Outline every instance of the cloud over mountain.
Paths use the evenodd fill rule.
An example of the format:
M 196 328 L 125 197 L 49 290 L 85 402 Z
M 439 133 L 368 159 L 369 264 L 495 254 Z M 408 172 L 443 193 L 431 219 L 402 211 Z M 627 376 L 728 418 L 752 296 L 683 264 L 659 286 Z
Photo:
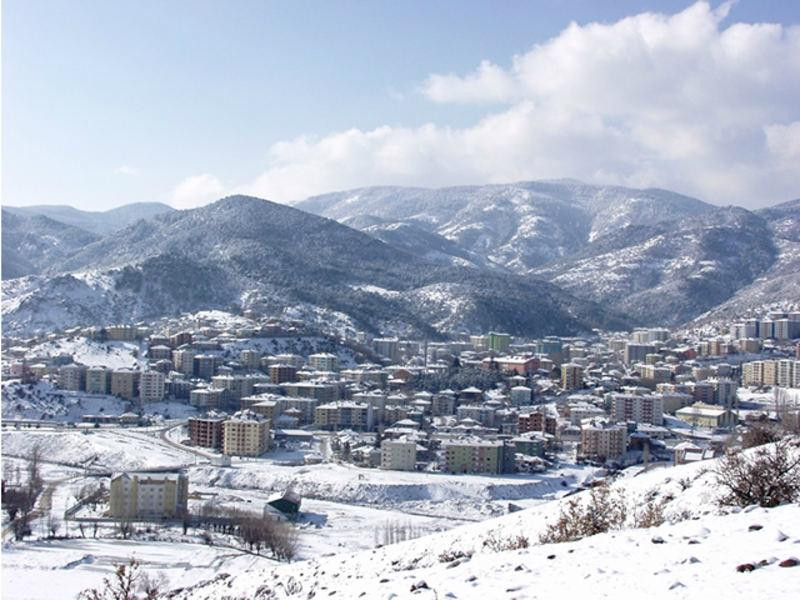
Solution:
M 442 186 L 468 182 L 492 183 L 534 178 L 577 177 L 589 182 L 675 189 L 721 204 L 735 203 L 754 208 L 796 195 L 797 132 L 800 127 L 800 25 L 730 23 L 736 11 L 727 3 L 715 9 L 705 2 L 699 2 L 674 15 L 643 13 L 612 23 L 571 24 L 557 36 L 514 57 L 508 68 L 483 60 L 471 74 L 433 74 L 423 83 L 422 92 L 433 102 L 486 104 L 487 112 L 472 125 L 458 128 L 432 123 L 415 127 L 383 126 L 368 130 L 355 128 L 318 137 L 303 136 L 270 146 L 265 172 L 236 190 L 291 203 L 322 191 L 377 184 Z

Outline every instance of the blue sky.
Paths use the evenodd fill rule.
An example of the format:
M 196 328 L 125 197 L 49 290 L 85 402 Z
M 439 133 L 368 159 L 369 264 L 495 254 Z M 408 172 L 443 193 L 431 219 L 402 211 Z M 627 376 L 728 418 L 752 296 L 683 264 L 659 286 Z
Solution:
M 516 2 L 340 2 L 5 0 L 2 6 L 3 204 L 63 203 L 94 211 L 136 201 L 163 201 L 187 208 L 227 193 L 246 192 L 289 203 L 314 193 L 372 184 L 441 185 L 569 176 L 600 183 L 668 187 L 715 202 L 759 206 L 800 195 L 790 176 L 800 164 L 800 84 L 786 83 L 800 70 L 800 3 L 758 0 L 692 6 L 689 2 L 560 1 Z M 674 76 L 688 65 L 701 64 L 721 81 L 715 88 L 704 89 L 702 73 L 677 82 Z M 774 72 L 755 82 L 748 74 L 773 63 L 784 60 L 782 82 Z M 661 38 L 677 39 L 687 30 L 699 42 L 678 47 Z M 647 12 L 661 13 L 660 19 L 632 21 L 634 31 L 623 20 Z M 633 79 L 623 97 L 614 97 L 620 80 Z M 719 123 L 698 116 L 704 110 L 720 112 Z M 662 125 L 669 138 L 665 148 L 657 147 Z M 726 29 L 742 24 L 746 34 L 726 35 Z M 779 30 L 750 26 L 762 22 L 780 25 Z M 564 29 L 574 20 L 579 26 L 571 34 Z M 676 96 L 660 107 L 664 93 Z M 601 98 L 596 109 L 586 99 Z M 586 74 L 604 73 L 601 82 Z M 610 47 L 620 49 L 599 60 Z

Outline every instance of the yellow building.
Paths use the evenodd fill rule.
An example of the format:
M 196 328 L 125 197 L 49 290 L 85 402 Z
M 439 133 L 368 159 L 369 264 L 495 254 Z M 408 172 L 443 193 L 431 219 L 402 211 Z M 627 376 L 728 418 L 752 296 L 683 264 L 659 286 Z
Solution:
M 442 442 L 443 456 L 443 470 L 450 473 L 501 473 L 503 466 L 503 443 L 498 441 L 488 441 L 475 439 L 446 440 Z
M 675 416 L 683 421 L 696 426 L 715 428 L 725 428 L 732 427 L 736 421 L 735 415 L 729 410 L 721 406 L 697 402 L 692 405 L 676 411 Z
M 259 456 L 265 453 L 270 447 L 270 420 L 262 419 L 257 415 L 249 411 L 240 411 L 230 419 L 225 421 L 223 425 L 223 453 L 227 455 L 244 456 Z
M 188 478 L 182 473 L 121 473 L 112 477 L 110 485 L 110 515 L 115 518 L 177 518 L 186 514 L 188 494 Z

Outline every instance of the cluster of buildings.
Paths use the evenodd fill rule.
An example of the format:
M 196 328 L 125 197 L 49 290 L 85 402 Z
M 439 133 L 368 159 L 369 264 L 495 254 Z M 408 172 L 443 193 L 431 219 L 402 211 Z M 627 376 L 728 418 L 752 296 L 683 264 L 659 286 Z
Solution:
M 503 332 L 461 336 L 445 342 L 378 337 L 357 331 L 350 339 L 323 338 L 326 344 L 306 344 L 302 324 L 295 323 L 291 332 L 275 330 L 276 324 L 226 327 L 200 322 L 157 333 L 141 327 L 113 327 L 81 333 L 99 340 L 138 340 L 141 349 L 139 369 L 105 369 L 56 358 L 43 363 L 11 357 L 12 376 L 50 380 L 61 389 L 118 395 L 135 405 L 166 399 L 195 406 L 199 415 L 188 420 L 188 436 L 193 444 L 236 456 L 261 456 L 278 437 L 301 431 L 329 444 L 340 459 L 380 468 L 398 470 L 433 469 L 454 473 L 498 473 L 541 468 L 553 451 L 574 448 L 578 459 L 619 463 L 644 454 L 670 455 L 673 447 L 697 437 L 698 431 L 725 432 L 740 422 L 738 390 L 741 385 L 797 387 L 800 376 L 800 312 L 772 313 L 767 318 L 734 323 L 725 334 L 676 334 L 664 328 L 642 328 L 626 333 L 598 333 L 588 336 L 520 339 Z M 301 345 L 308 351 L 286 351 L 287 345 L 269 344 L 267 335 Z

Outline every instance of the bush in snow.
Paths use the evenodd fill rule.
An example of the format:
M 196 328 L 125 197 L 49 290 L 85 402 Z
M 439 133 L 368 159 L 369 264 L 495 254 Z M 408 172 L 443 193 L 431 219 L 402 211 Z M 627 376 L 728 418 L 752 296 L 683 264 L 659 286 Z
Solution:
M 545 530 L 540 536 L 540 542 L 544 544 L 568 542 L 616 529 L 621 528 L 625 522 L 627 513 L 624 500 L 619 492 L 613 494 L 607 484 L 602 484 L 590 489 L 587 501 L 583 501 L 578 497 L 571 499 L 562 506 L 559 516 L 555 522 L 548 524 Z
M 140 563 L 132 558 L 127 564 L 117 564 L 113 577 L 104 577 L 102 586 L 98 588 L 88 589 L 81 592 L 78 597 L 79 600 L 157 600 L 166 597 L 167 582 L 163 575 L 154 579 L 140 569 Z
M 765 507 L 773 507 L 800 499 L 800 453 L 796 447 L 799 442 L 785 439 L 769 446 L 762 446 L 751 453 L 729 452 L 720 462 L 715 471 L 717 484 L 725 491 L 719 501 L 721 505 L 744 507 L 754 505 Z
M 499 552 L 529 548 L 529 539 L 522 535 L 517 535 L 504 538 L 505 537 L 499 537 L 492 533 L 491 535 L 483 540 L 483 547 L 495 552 Z

